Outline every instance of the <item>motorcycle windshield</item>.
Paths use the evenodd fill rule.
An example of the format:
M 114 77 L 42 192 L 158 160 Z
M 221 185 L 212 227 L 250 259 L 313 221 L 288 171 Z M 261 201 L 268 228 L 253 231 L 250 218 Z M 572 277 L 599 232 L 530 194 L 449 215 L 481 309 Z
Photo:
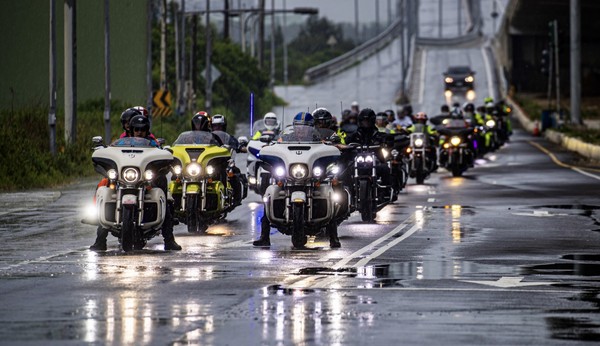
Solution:
M 111 143 L 112 148 L 113 147 L 156 147 L 156 143 L 155 145 L 151 140 L 145 138 L 133 137 L 123 137 L 125 138 L 120 138 Z
M 286 128 L 281 137 L 279 142 L 286 143 L 296 143 L 300 142 L 305 143 L 316 143 L 321 142 L 321 137 L 319 132 L 315 128 L 311 126 L 301 125 L 294 125 L 294 126 Z
M 173 145 L 191 145 L 195 144 L 212 145 L 219 145 L 218 141 L 215 138 L 211 132 L 201 131 L 187 131 L 180 134 L 177 139 L 173 143 Z

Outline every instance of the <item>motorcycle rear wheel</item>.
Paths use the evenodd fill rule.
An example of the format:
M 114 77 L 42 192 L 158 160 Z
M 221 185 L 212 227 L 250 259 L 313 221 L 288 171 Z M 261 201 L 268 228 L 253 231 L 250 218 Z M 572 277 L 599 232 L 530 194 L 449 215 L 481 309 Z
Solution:
M 304 205 L 299 203 L 294 203 L 292 209 L 293 207 L 293 222 L 292 239 L 292 243 L 294 247 L 299 249 L 303 248 L 307 242 L 307 238 L 304 232 Z
M 360 202 L 359 209 L 361 216 L 362 222 L 374 222 L 374 215 L 372 203 L 373 201 L 371 191 L 371 187 L 367 180 L 361 180 L 359 187 L 359 194 Z
M 123 207 L 122 210 L 123 215 L 122 216 L 121 244 L 123 250 L 127 252 L 132 250 L 135 243 L 137 243 L 135 226 L 134 223 L 135 209 L 132 207 Z

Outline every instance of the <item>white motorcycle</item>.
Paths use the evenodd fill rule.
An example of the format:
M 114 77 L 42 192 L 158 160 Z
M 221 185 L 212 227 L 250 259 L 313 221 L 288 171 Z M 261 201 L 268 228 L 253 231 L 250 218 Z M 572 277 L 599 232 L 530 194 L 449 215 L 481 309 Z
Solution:
M 317 235 L 324 227 L 332 243 L 337 242 L 335 246 L 340 247 L 337 238 L 337 226 L 349 214 L 349 197 L 341 182 L 337 182 L 336 175 L 340 172 L 336 162 L 340 156 L 340 152 L 336 147 L 322 143 L 319 138 L 314 136 L 314 128 L 307 126 L 294 126 L 293 133 L 283 134 L 282 141 L 269 145 L 260 150 L 260 157 L 275 180 L 274 184 L 268 186 L 263 197 L 265 214 L 261 222 L 261 234 L 268 233 L 271 226 L 276 227 L 281 233 L 292 236 L 292 243 L 295 248 L 303 248 L 307 241 L 307 235 Z
M 275 134 L 273 131 L 264 131 L 262 137 L 258 140 L 250 140 L 247 145 L 247 174 L 248 186 L 251 190 L 260 195 L 263 195 L 271 180 L 271 176 L 269 172 L 263 168 L 259 153 L 262 148 L 274 140 Z
M 93 141 L 95 145 L 92 160 L 96 171 L 105 177 L 109 182 L 104 186 L 100 186 L 96 192 L 96 203 L 98 223 L 103 227 L 119 238 L 123 250 L 142 249 L 147 241 L 159 233 L 165 219 L 167 200 L 164 190 L 166 186 L 165 176 L 170 172 L 173 161 L 173 157 L 171 153 L 151 145 L 149 140 L 142 138 L 128 137 L 118 139 L 108 146 L 103 145 L 102 137 L 94 137 Z M 157 186 L 151 182 L 164 181 L 164 187 Z

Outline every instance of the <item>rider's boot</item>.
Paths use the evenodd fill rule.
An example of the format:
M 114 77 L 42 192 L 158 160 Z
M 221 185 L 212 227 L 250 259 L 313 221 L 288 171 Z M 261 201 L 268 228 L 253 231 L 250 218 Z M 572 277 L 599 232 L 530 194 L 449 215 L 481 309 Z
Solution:
M 336 229 L 331 228 L 330 230 L 329 228 L 330 247 L 333 248 L 340 248 L 341 246 L 340 240 L 339 240 L 337 231 L 337 227 L 334 228 Z
M 182 250 L 182 247 L 176 243 L 173 233 L 173 206 L 172 201 L 168 201 L 167 203 L 165 219 L 163 223 L 161 231 L 162 231 L 162 235 L 164 239 L 164 250 Z
M 94 244 L 90 246 L 89 250 L 98 251 L 106 251 L 107 249 L 107 239 L 109 231 L 105 229 L 100 226 L 98 226 L 97 231 L 97 236 Z
M 264 227 L 262 224 L 267 221 L 265 220 L 266 216 L 263 216 L 263 220 L 261 220 L 261 233 L 260 238 L 256 240 L 253 242 L 253 246 L 270 246 L 270 227 Z

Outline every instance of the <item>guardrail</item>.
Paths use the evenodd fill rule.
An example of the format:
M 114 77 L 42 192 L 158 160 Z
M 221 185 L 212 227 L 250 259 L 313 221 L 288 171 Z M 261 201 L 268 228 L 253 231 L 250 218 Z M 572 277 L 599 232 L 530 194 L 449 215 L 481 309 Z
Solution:
M 402 19 L 397 19 L 380 34 L 348 52 L 331 60 L 308 69 L 304 75 L 304 83 L 314 83 L 314 82 L 340 72 L 361 61 L 387 46 L 390 42 L 396 38 L 398 31 L 403 24 Z

